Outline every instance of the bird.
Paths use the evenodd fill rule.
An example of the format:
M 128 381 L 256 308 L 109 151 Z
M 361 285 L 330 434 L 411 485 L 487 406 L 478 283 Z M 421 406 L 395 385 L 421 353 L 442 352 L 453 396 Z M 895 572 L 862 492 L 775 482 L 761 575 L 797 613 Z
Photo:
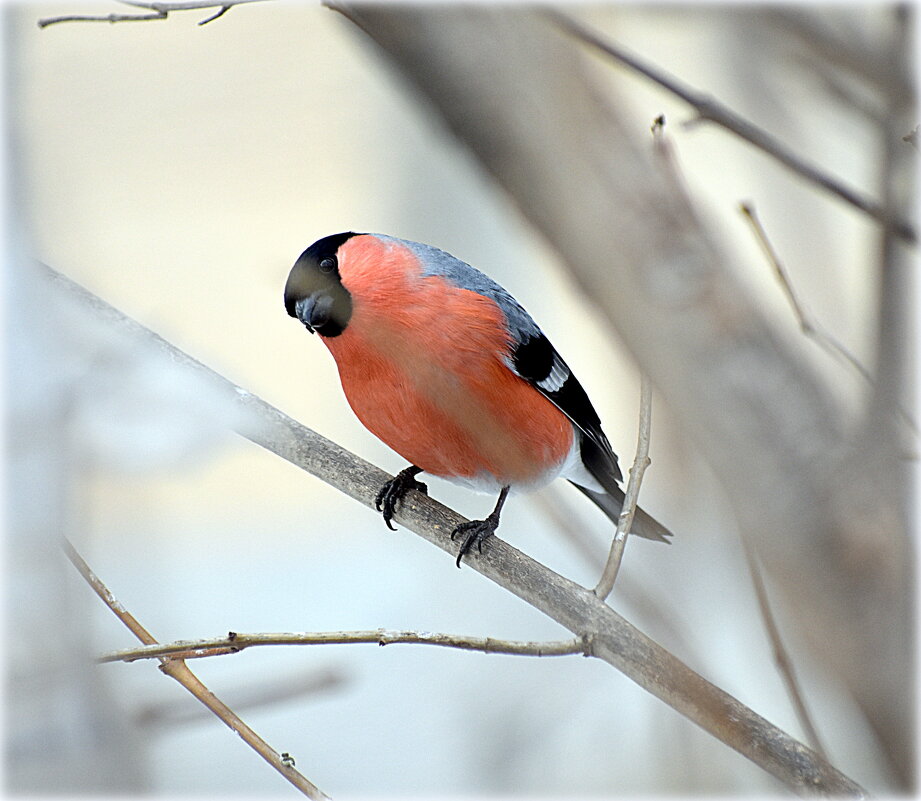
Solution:
M 486 518 L 462 523 L 451 533 L 452 541 L 461 537 L 455 565 L 476 545 L 478 552 L 497 528 L 508 494 L 535 490 L 560 477 L 570 481 L 616 523 L 624 502 L 621 471 L 598 415 L 575 375 L 530 315 L 508 291 L 479 270 L 436 247 L 387 235 L 349 231 L 322 237 L 302 252 L 291 269 L 284 288 L 285 311 L 319 337 L 335 359 L 346 400 L 363 425 L 410 464 L 382 486 L 374 501 L 388 529 L 398 506 L 412 489 L 427 494 L 427 485 L 415 478 L 423 472 L 498 498 L 493 510 Z M 638 507 L 630 534 L 667 543 L 671 531 Z

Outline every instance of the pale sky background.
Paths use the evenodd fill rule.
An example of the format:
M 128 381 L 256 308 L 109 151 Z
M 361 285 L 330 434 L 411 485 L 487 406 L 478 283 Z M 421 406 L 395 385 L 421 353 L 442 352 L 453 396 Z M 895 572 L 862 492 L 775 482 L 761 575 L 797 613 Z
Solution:
M 281 293 L 292 262 L 313 240 L 342 230 L 375 231 L 434 244 L 479 267 L 509 289 L 535 317 L 585 385 L 625 466 L 632 462 L 639 388 L 631 360 L 515 209 L 347 21 L 319 5 L 275 2 L 235 8 L 211 25 L 195 25 L 210 12 L 180 12 L 156 23 L 35 25 L 40 16 L 129 10 L 90 1 L 6 6 L 15 203 L 27 230 L 27 250 L 218 371 L 307 425 L 393 473 L 405 464 L 361 427 L 344 402 L 332 359 L 320 342 L 284 313 Z M 566 637 L 560 628 L 409 532 L 389 532 L 377 515 L 260 448 L 195 416 L 208 404 L 159 365 L 139 362 L 103 337 L 70 329 L 60 344 L 75 374 L 72 528 L 89 563 L 140 621 L 162 640 L 216 636 L 224 632 L 404 628 L 526 639 Z M 193 666 L 219 695 L 332 669 L 343 676 L 338 688 L 243 715 L 275 748 L 292 753 L 305 774 L 332 796 L 775 791 L 772 780 L 606 666 L 576 657 L 541 661 L 401 646 L 258 650 Z M 773 665 L 727 508 L 705 465 L 670 423 L 666 404 L 656 402 L 652 456 L 641 503 L 679 533 L 669 548 L 631 540 L 623 570 L 628 586 L 615 608 L 710 679 L 795 736 L 800 732 Z M 687 178 L 707 218 L 763 301 L 797 338 L 796 322 L 736 207 L 743 200 L 754 202 L 810 311 L 864 360 L 873 352 L 867 323 L 871 230 L 856 213 L 819 195 L 743 144 L 710 127 L 681 128 L 690 115 L 679 102 L 598 60 L 599 77 L 622 95 L 641 133 L 663 112 Z M 874 190 L 876 150 L 862 122 L 835 106 L 809 108 L 818 85 L 776 29 L 746 23 L 746 7 L 618 8 L 596 6 L 587 17 L 619 41 L 798 144 L 809 157 L 858 186 Z M 139 731 L 148 789 L 160 794 L 287 793 L 291 790 L 215 720 Z M 567 503 L 603 553 L 613 529 L 577 493 L 564 488 L 508 502 L 499 534 L 558 572 L 588 585 L 598 576 L 542 513 L 541 503 Z M 794 643 L 790 644 L 836 762 L 874 790 L 887 789 L 855 713 Z M 126 718 L 159 699 L 195 706 L 150 663 L 98 667 Z M 92 653 L 131 645 L 131 637 L 100 603 L 88 599 Z M 485 516 L 494 501 L 430 480 L 430 493 L 469 516 Z M 804 342 L 818 366 L 855 390 L 860 386 Z M 88 593 L 69 573 L 80 602 Z

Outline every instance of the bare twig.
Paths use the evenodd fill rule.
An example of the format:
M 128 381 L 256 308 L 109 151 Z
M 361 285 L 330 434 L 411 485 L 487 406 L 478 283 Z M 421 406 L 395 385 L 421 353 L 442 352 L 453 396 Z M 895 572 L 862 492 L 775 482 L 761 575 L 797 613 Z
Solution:
M 703 656 L 694 652 L 699 644 L 691 639 L 673 610 L 659 600 L 646 583 L 635 579 L 628 571 L 617 576 L 618 602 L 642 611 L 643 619 L 654 623 L 657 630 L 666 633 L 673 647 L 681 651 L 691 662 L 704 663 Z M 579 523 L 579 514 L 570 502 L 570 497 L 561 486 L 551 484 L 535 495 L 534 500 L 548 519 L 559 529 L 559 533 L 569 541 L 588 567 L 595 571 L 604 560 L 604 544 Z
M 113 13 L 106 15 L 65 15 L 38 19 L 38 27 L 44 28 L 54 24 L 69 22 L 101 22 L 116 23 L 166 19 L 170 12 L 176 11 L 220 8 L 216 13 L 200 21 L 199 25 L 207 24 L 226 13 L 231 7 L 247 3 L 260 2 L 265 0 L 195 0 L 155 1 L 147 2 L 140 0 L 119 0 L 126 5 L 149 10 L 153 13 L 141 14 L 123 14 Z
M 590 637 L 592 655 L 604 660 L 705 730 L 796 790 L 806 794 L 867 795 L 861 787 L 802 744 L 699 675 L 637 629 L 588 590 L 560 576 L 494 536 L 482 553 L 473 553 L 469 566 L 561 624 L 578 637 Z M 283 414 L 266 402 L 235 385 L 69 279 L 47 267 L 40 266 L 53 285 L 123 333 L 160 349 L 178 366 L 194 371 L 247 413 L 249 419 L 236 425 L 238 433 L 325 481 L 371 509 L 387 474 Z M 457 549 L 449 534 L 465 519 L 436 501 L 422 494 L 399 508 L 393 519 L 453 556 Z
M 598 584 L 593 591 L 602 600 L 607 598 L 614 586 L 622 559 L 628 533 L 632 525 L 643 475 L 650 462 L 648 455 L 650 439 L 652 395 L 651 385 L 646 374 L 641 374 L 641 392 L 637 448 L 634 463 L 630 471 L 625 493 L 625 498 L 619 518 L 607 561 Z
M 222 16 L 229 11 L 232 6 L 225 4 L 218 11 L 212 15 L 196 23 L 200 26 L 207 24 L 217 19 Z
M 103 654 L 97 661 L 101 663 L 121 661 L 126 662 L 172 655 L 187 659 L 234 653 L 256 646 L 354 644 L 376 644 L 380 646 L 401 643 L 420 644 L 491 653 L 543 657 L 590 653 L 590 643 L 581 637 L 562 641 L 516 641 L 407 630 L 401 631 L 378 629 L 361 631 L 244 634 L 232 632 L 228 637 L 150 645 Z
M 642 60 L 623 47 L 605 38 L 572 17 L 548 8 L 545 13 L 570 34 L 662 87 L 694 108 L 699 120 L 711 122 L 731 132 L 772 157 L 796 174 L 818 187 L 838 197 L 894 231 L 901 238 L 912 243 L 916 242 L 916 231 L 908 221 L 900 218 L 874 200 L 847 186 L 839 180 L 827 174 L 795 153 L 765 131 L 731 110 L 707 94 L 697 91 L 674 76 Z
M 323 792 L 289 764 L 202 683 L 186 665 L 182 659 L 161 657 L 160 670 L 178 682 L 237 734 L 267 762 L 287 780 L 309 798 L 320 800 L 328 798 Z M 81 575 L 103 601 L 138 639 L 147 646 L 157 646 L 157 641 L 118 601 L 111 592 L 89 567 L 67 539 L 63 539 L 63 548 L 66 555 Z
M 813 749 L 827 760 L 828 756 L 809 713 L 795 673 L 794 667 L 785 647 L 775 618 L 771 609 L 763 577 L 751 544 L 743 532 L 741 538 L 749 570 L 763 621 L 772 646 L 775 662 L 780 672 L 798 719 L 808 741 Z
M 140 641 L 146 645 L 156 645 L 157 641 L 121 604 L 90 568 L 73 546 L 65 537 L 61 542 L 65 554 L 77 570 L 106 605 Z
M 106 15 L 65 15 L 39 19 L 37 23 L 38 27 L 44 28 L 55 24 L 73 22 L 106 22 L 110 23 L 127 22 L 135 22 L 153 20 L 163 20 L 168 17 L 168 13 L 164 11 L 156 11 L 148 14 L 123 14 L 113 13 Z

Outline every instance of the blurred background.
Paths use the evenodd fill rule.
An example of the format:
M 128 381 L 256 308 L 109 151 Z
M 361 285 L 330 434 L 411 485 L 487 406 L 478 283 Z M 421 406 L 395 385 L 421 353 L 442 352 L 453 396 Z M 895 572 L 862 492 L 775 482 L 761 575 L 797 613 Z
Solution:
M 212 11 L 175 12 L 165 21 L 38 25 L 40 17 L 131 12 L 125 5 L 87 2 L 4 5 L 11 236 L 7 250 L 9 366 L 8 469 L 9 474 L 7 784 L 12 790 L 285 794 L 292 789 L 215 719 L 194 716 L 198 703 L 148 662 L 94 666 L 94 655 L 135 644 L 130 634 L 84 585 L 53 541 L 64 531 L 119 600 L 161 641 L 245 632 L 396 628 L 522 639 L 564 639 L 563 629 L 408 531 L 389 532 L 378 515 L 226 429 L 231 415 L 206 388 L 52 296 L 24 267 L 32 257 L 52 266 L 239 385 L 391 473 L 405 465 L 352 417 L 326 348 L 284 313 L 281 291 L 293 260 L 315 239 L 344 230 L 380 232 L 433 244 L 480 268 L 509 289 L 535 317 L 584 384 L 624 465 L 632 463 L 640 382 L 630 358 L 514 207 L 347 19 L 318 5 L 272 2 L 241 6 L 205 27 L 195 24 Z M 780 788 L 771 778 L 602 663 L 577 657 L 534 659 L 398 645 L 262 649 L 191 663 L 204 682 L 231 706 L 257 692 L 279 691 L 285 700 L 238 710 L 274 748 L 291 753 L 303 773 L 333 797 L 491 794 L 772 793 Z M 791 734 L 803 737 L 776 669 L 727 502 L 706 466 L 657 398 L 642 505 L 677 532 L 671 547 L 631 540 L 611 605 L 710 680 Z M 680 125 L 691 116 L 680 101 L 599 60 L 597 78 L 616 87 L 643 134 L 661 113 L 698 206 L 778 324 L 799 336 L 786 300 L 737 206 L 753 201 L 811 314 L 862 360 L 871 358 L 872 229 L 852 210 L 818 195 L 772 162 L 714 127 Z M 868 123 L 813 69 L 808 48 L 763 8 L 725 6 L 597 6 L 573 9 L 581 18 L 767 128 L 855 186 L 875 188 L 878 152 Z M 562 486 L 509 502 L 500 536 L 560 573 L 590 587 L 596 582 L 613 528 L 578 493 Z M 832 762 L 876 793 L 893 789 L 894 781 L 847 693 L 810 661 L 779 601 L 775 609 Z M 870 48 L 885 6 L 804 9 L 831 29 L 861 32 Z M 485 516 L 494 501 L 428 478 L 430 494 L 468 516 Z M 801 348 L 856 401 L 863 386 L 803 338 Z

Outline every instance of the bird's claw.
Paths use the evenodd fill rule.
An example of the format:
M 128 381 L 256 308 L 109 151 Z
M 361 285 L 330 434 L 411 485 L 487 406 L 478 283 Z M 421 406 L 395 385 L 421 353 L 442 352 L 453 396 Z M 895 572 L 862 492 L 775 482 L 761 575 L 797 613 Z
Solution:
M 414 467 L 408 467 L 401 471 L 382 486 L 375 498 L 375 508 L 382 513 L 385 523 L 390 530 L 397 530 L 391 523 L 397 504 L 401 502 L 410 490 L 415 490 L 427 496 L 427 485 L 416 480 L 415 475 L 422 471 Z
M 475 543 L 479 553 L 482 553 L 482 542 L 493 535 L 498 525 L 498 521 L 490 516 L 483 520 L 468 521 L 457 526 L 451 534 L 452 541 L 459 535 L 463 533 L 464 537 L 456 559 L 456 566 L 460 569 L 462 556 L 469 553 Z

